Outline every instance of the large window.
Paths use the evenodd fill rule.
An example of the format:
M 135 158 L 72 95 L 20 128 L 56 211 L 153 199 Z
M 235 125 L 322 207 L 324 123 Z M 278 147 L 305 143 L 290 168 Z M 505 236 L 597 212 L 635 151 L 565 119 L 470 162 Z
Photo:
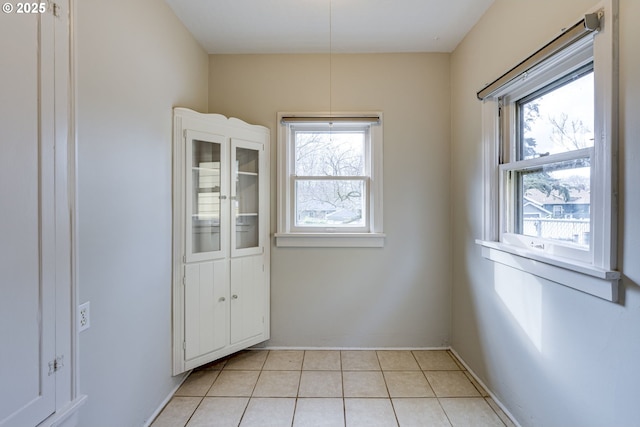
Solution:
M 292 229 L 298 231 L 311 231 L 333 229 L 360 231 L 368 231 L 368 216 L 369 158 L 368 141 L 369 125 L 354 124 L 333 126 L 326 125 L 306 125 L 291 126 L 291 134 L 294 166 L 292 197 L 294 213 L 294 223 Z
M 382 246 L 382 136 L 380 115 L 342 115 L 329 117 L 320 115 L 296 114 L 281 114 L 279 132 L 279 218 L 277 240 L 278 246 Z
M 590 237 L 591 213 L 591 168 L 594 140 L 594 93 L 593 64 L 590 60 L 587 64 L 574 70 L 569 69 L 540 88 L 522 97 L 506 95 L 499 99 L 505 114 L 500 113 L 501 126 L 504 130 L 501 142 L 500 177 L 503 190 L 504 211 L 502 229 L 502 241 L 542 251 L 546 248 L 553 252 L 580 261 L 589 261 L 592 245 Z M 521 90 L 529 86 L 522 83 Z
M 614 60 L 611 21 L 605 20 L 604 10 L 591 14 L 477 94 L 484 102 L 486 202 L 485 233 L 481 243 L 488 258 L 577 289 L 611 300 L 616 300 L 619 274 L 615 270 L 615 189 L 616 181 L 615 158 L 616 136 Z

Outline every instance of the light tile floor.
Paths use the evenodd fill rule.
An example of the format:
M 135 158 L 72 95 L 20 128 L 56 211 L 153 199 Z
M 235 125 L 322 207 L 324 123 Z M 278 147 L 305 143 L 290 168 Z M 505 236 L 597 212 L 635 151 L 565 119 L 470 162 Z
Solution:
M 388 427 L 439 426 L 510 427 L 515 426 L 451 352 L 445 350 L 431 351 L 366 350 L 344 351 L 251 350 L 241 352 L 193 371 L 153 423 L 151 427 L 204 427 L 222 426 L 297 427 L 316 426 L 339 427 Z

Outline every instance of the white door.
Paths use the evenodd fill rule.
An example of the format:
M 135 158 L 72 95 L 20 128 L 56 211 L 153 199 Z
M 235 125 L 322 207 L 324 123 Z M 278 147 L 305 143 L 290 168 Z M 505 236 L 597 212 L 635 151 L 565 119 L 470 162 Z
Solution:
M 185 369 L 191 369 L 214 360 L 214 353 L 228 345 L 229 325 L 229 273 L 227 260 L 216 260 L 212 261 L 186 264 L 184 268 L 184 297 L 185 301 L 184 320 L 184 355 Z
M 264 261 L 264 255 L 258 255 L 231 259 L 231 303 L 230 308 L 231 344 L 238 344 L 258 337 L 265 334 L 265 300 L 267 296 L 266 288 L 267 284 Z
M 26 14 L 8 13 L 4 12 L 0 29 L 0 57 L 2 61 L 0 74 L 0 183 L 0 426 L 34 426 L 55 411 L 55 375 L 50 374 L 49 365 L 55 358 L 55 243 L 53 88 L 53 18 L 51 14 Z

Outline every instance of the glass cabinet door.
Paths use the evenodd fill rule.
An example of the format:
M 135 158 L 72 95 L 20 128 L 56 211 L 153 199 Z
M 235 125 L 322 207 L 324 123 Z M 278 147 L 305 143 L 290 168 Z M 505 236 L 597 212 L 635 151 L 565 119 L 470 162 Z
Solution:
M 260 193 L 262 144 L 232 139 L 232 213 L 233 217 L 232 226 L 232 255 L 247 255 L 261 252 L 260 229 L 261 225 L 260 218 Z
M 186 160 L 186 244 L 186 262 L 199 261 L 219 258 L 225 255 L 226 249 L 225 227 L 227 215 L 225 215 L 226 189 L 225 151 L 224 138 L 219 136 L 197 132 L 187 131 Z

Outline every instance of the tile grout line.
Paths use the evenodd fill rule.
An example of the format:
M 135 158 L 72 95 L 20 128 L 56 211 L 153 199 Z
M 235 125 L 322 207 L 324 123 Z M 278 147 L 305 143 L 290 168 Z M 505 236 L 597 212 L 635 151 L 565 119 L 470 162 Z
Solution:
M 453 424 L 449 416 L 449 415 L 443 406 L 440 400 L 440 398 L 436 397 L 438 404 L 445 416 L 450 426 L 453 426 Z
M 387 377 L 381 365 L 381 368 L 386 387 L 387 387 L 387 392 L 389 396 L 389 400 L 394 414 L 397 426 L 400 426 L 400 422 L 396 408 L 390 392 Z M 410 352 L 411 355 L 418 366 L 420 368 L 419 364 L 413 353 L 414 352 Z M 423 372 L 421 371 L 423 376 L 426 381 L 426 378 Z M 428 384 L 428 379 L 427 382 Z
M 211 384 L 204 393 L 202 397 L 201 396 L 200 401 L 185 423 L 184 426 L 186 427 L 202 404 L 209 391 L 213 386 L 213 385 L 217 380 L 219 376 L 221 371 L 218 371 L 218 374 L 217 374 L 215 379 L 213 380 Z M 189 376 L 193 375 L 193 370 L 189 375 Z
M 300 376 L 298 380 L 298 384 L 296 394 L 294 401 L 294 408 L 291 421 L 291 427 L 293 427 L 296 419 L 296 415 L 298 404 L 298 400 L 300 396 L 300 389 L 302 378 L 302 374 L 305 360 L 307 352 L 308 351 L 304 350 L 303 353 L 302 361 L 300 367 Z
M 498 413 L 494 407 L 487 402 L 487 398 L 490 398 L 503 413 L 508 420 L 513 424 L 512 417 L 505 412 L 502 407 L 498 403 L 489 389 L 485 387 L 472 371 L 471 371 L 463 360 L 457 356 L 456 352 L 450 347 L 447 351 L 458 365 L 474 379 L 474 381 L 471 381 L 474 386 L 478 391 L 487 404 L 492 410 L 505 427 L 507 425 L 502 418 Z M 481 390 L 478 389 L 478 386 L 481 387 L 488 396 L 484 396 Z M 479 384 L 477 387 L 475 383 Z
M 346 427 L 347 422 L 346 409 L 346 403 L 345 396 L 343 366 L 344 368 L 343 360 L 342 362 L 343 351 L 339 350 L 340 360 L 340 371 L 341 375 L 342 401 L 343 424 Z
M 191 420 L 193 417 L 193 416 L 202 403 L 204 399 L 204 396 L 200 398 L 200 401 L 186 421 L 183 427 L 188 425 L 188 424 Z
M 238 426 L 240 426 L 247 412 L 249 404 L 250 404 L 252 399 L 259 380 L 261 376 L 268 357 L 270 353 L 270 350 L 267 350 L 267 355 L 266 353 L 265 359 L 260 368 L 258 376 L 247 401 L 247 403 L 243 412 L 238 422 Z
M 347 427 L 346 426 L 346 405 L 344 393 L 344 383 L 343 366 L 342 355 L 343 351 L 342 350 L 338 350 L 340 370 L 341 397 L 342 408 L 343 426 Z
M 490 404 L 489 405 L 488 399 L 492 398 L 489 396 L 485 397 L 484 395 L 483 398 L 483 399 L 496 415 L 503 425 L 505 427 L 507 426 L 503 419 L 502 418 L 497 412 L 494 407 Z

